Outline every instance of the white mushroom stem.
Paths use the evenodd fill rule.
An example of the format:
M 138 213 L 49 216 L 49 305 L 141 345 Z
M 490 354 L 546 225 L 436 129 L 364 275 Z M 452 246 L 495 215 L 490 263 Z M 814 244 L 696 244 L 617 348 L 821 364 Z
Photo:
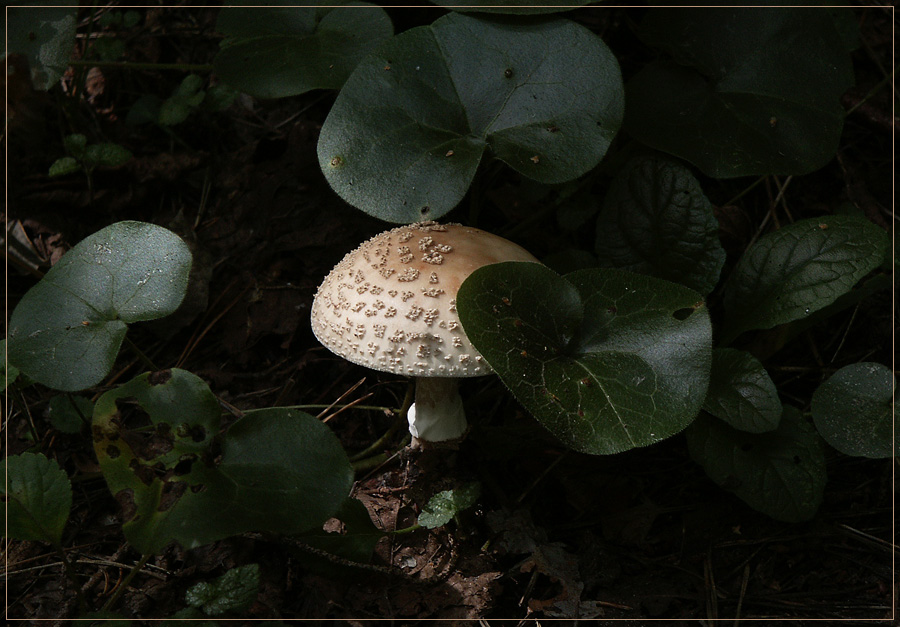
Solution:
M 462 400 L 458 392 L 458 383 L 456 378 L 421 377 L 416 380 L 415 401 L 408 410 L 409 430 L 412 436 L 424 441 L 435 442 L 457 439 L 463 436 L 467 428 Z

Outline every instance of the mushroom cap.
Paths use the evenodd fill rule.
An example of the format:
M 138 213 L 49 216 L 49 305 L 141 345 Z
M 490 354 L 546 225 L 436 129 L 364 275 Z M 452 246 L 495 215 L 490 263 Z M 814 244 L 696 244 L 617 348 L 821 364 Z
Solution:
M 311 310 L 312 329 L 318 340 L 331 351 L 350 361 L 376 370 L 418 377 L 470 377 L 488 374 L 492 371 L 481 354 L 471 345 L 459 321 L 456 310 L 456 296 L 461 283 L 478 267 L 504 261 L 540 262 L 519 245 L 484 231 L 460 225 L 423 222 L 393 229 L 375 236 L 344 257 L 327 276 L 317 291 Z

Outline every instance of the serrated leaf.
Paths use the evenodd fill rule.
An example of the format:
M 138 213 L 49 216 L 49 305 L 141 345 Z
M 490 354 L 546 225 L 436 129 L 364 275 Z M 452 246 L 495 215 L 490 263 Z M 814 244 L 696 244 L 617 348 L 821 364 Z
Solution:
M 601 39 L 584 27 L 563 19 L 520 21 L 477 18 L 451 12 L 428 26 L 413 28 L 389 40 L 362 61 L 344 85 L 323 126 L 318 145 L 319 163 L 330 185 L 345 201 L 385 221 L 405 223 L 438 218 L 456 206 L 466 193 L 486 149 L 526 177 L 546 183 L 570 181 L 594 167 L 605 154 L 620 125 L 623 107 L 621 79 L 617 61 Z
M 649 8 L 638 32 L 644 40 L 672 57 L 653 62 L 637 73 L 627 84 L 627 126 L 630 134 L 649 146 L 680 157 L 698 166 L 705 174 L 718 178 L 771 174 L 805 174 L 821 167 L 835 155 L 845 116 L 839 98 L 853 83 L 852 62 L 828 9 L 757 7 L 729 8 L 657 8 Z
M 364 2 L 350 2 L 343 6 L 333 8 L 309 7 L 223 8 L 219 14 L 216 28 L 227 36 L 214 61 L 215 71 L 223 82 L 258 98 L 278 98 L 301 94 L 313 89 L 339 89 L 362 58 L 378 44 L 393 35 L 391 20 L 382 8 Z
M 48 172 L 48 176 L 55 177 L 67 175 L 81 170 L 82 168 L 78 160 L 71 156 L 67 156 L 56 160 L 50 167 Z
M 816 428 L 826 442 L 844 454 L 872 458 L 885 458 L 900 455 L 900 443 L 893 432 L 893 398 L 896 380 L 891 370 L 882 364 L 867 362 L 862 362 L 843 367 L 822 383 L 812 396 L 811 411 Z
M 202 380 L 188 372 L 175 369 L 140 376 L 97 399 L 93 420 L 95 451 L 110 489 L 126 508 L 123 529 L 128 540 L 143 553 L 156 553 L 173 540 L 188 549 L 247 531 L 298 533 L 321 525 L 345 501 L 354 477 L 350 464 L 336 437 L 325 425 L 306 413 L 280 408 L 251 412 L 231 425 L 223 438 L 221 462 L 213 464 L 213 438 L 218 434 L 220 410 L 216 399 Z M 124 399 L 131 399 L 148 414 L 153 429 L 138 431 L 128 423 Z
M 753 508 L 778 520 L 789 522 L 798 522 L 812 518 L 822 501 L 826 477 L 824 454 L 818 434 L 802 417 L 798 409 L 786 406 L 777 431 L 759 434 L 752 434 L 736 430 L 714 417 L 701 415 L 687 431 L 687 440 L 691 457 L 700 464 L 715 483 L 732 492 Z
M 768 373 L 759 361 L 749 353 L 731 348 L 715 348 L 712 355 L 712 366 L 710 383 L 703 409 L 737 429 L 753 433 L 760 433 L 777 429 L 783 410 L 776 387 Z
M 195 585 L 188 589 L 185 595 L 185 600 L 189 605 L 200 609 L 208 616 L 218 616 L 227 612 L 242 612 L 247 610 L 255 600 L 259 590 L 260 576 L 258 564 L 251 564 L 230 569 L 211 583 L 203 582 Z
M 737 264 L 725 288 L 724 301 L 726 312 L 723 342 L 730 341 L 744 331 L 768 328 L 802 318 L 829 305 L 852 288 L 862 278 L 881 264 L 890 244 L 890 238 L 886 232 L 865 219 L 853 216 L 836 215 L 799 221 L 762 237 L 746 251 Z
M 89 423 L 93 414 L 94 403 L 89 399 L 82 396 L 61 394 L 51 398 L 48 409 L 51 424 L 58 430 L 65 433 L 79 433 L 84 425 Z
M 19 53 L 27 56 L 31 73 L 32 86 L 37 90 L 46 91 L 56 84 L 68 68 L 75 44 L 77 3 L 71 0 L 53 3 L 66 6 L 47 7 L 44 2 L 30 2 L 7 7 L 6 14 L 7 38 L 6 54 Z
M 609 454 L 655 443 L 681 431 L 694 419 L 705 397 L 709 378 L 712 327 L 702 297 L 691 289 L 655 278 L 614 269 L 583 269 L 561 277 L 539 264 L 504 263 L 485 266 L 473 272 L 460 288 L 457 303 L 461 322 L 470 340 L 521 403 L 556 437 L 575 450 L 595 454 Z
M 85 151 L 83 162 L 87 168 L 92 169 L 97 166 L 116 167 L 123 165 L 129 161 L 133 156 L 131 152 L 122 146 L 114 143 L 102 143 L 88 146 Z
M 35 540 L 60 545 L 64 527 L 69 515 L 72 503 L 72 491 L 69 479 L 57 463 L 41 454 L 25 453 L 6 457 L 4 476 L 8 479 L 0 485 L 0 494 L 4 503 L 5 521 L 6 537 L 19 540 Z
M 126 221 L 114 224 L 89 236 L 66 253 L 20 301 L 11 315 L 8 336 L 9 359 L 30 378 L 51 388 L 66 391 L 78 391 L 98 384 L 111 369 L 125 335 L 128 323 L 157 319 L 174 312 L 184 297 L 191 264 L 191 252 L 178 236 L 164 228 L 143 222 Z
M 418 518 L 418 524 L 425 528 L 432 529 L 445 525 L 457 515 L 475 504 L 481 493 L 481 486 L 479 482 L 472 482 L 457 488 L 440 492 L 433 496 L 423 508 Z
M 617 175 L 605 198 L 597 223 L 596 250 L 600 264 L 651 275 L 684 285 L 703 294 L 710 293 L 718 281 L 725 259 L 725 254 L 718 237 L 718 226 L 711 204 L 704 194 L 698 182 L 687 168 L 671 160 L 650 156 L 643 156 L 631 160 Z

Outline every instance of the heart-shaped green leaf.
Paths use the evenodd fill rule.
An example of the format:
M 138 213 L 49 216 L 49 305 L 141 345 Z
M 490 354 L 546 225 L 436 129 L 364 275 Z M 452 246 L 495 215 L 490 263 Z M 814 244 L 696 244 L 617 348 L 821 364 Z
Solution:
M 387 13 L 379 7 L 363 2 L 350 2 L 343 6 L 331 8 L 317 7 L 283 7 L 223 8 L 219 14 L 216 28 L 227 36 L 214 62 L 216 72 L 223 82 L 258 98 L 276 98 L 297 95 L 316 88 L 339 89 L 362 58 L 378 44 L 393 35 L 393 27 Z
M 302 534 L 302 543 L 355 562 L 366 563 L 370 561 L 378 540 L 385 536 L 385 532 L 375 526 L 365 505 L 359 500 L 348 497 L 334 516 L 343 523 L 343 533 L 329 532 L 319 529 Z
M 426 26 L 412 29 L 385 42 L 361 62 L 345 84 L 323 126 L 318 145 L 319 163 L 330 185 L 345 201 L 383 220 L 402 223 L 439 218 L 460 202 L 468 188 L 486 148 L 526 177 L 550 184 L 574 179 L 594 167 L 605 154 L 622 121 L 623 91 L 617 61 L 601 39 L 584 27 L 563 19 L 516 21 L 477 18 L 453 12 Z
M 695 418 L 705 397 L 710 374 L 711 326 L 703 298 L 688 288 L 656 278 L 615 269 L 585 269 L 561 276 L 538 264 L 508 262 L 478 268 L 462 285 L 457 299 L 460 319 L 469 338 L 521 403 L 555 436 L 572 449 L 593 454 L 610 454 L 658 442 L 684 429 Z
M 853 287 L 863 277 L 882 263 L 890 245 L 890 238 L 885 231 L 863 218 L 844 214 L 800 221 L 762 237 L 746 251 L 737 264 L 726 286 L 724 297 L 726 315 L 723 342 L 730 341 L 745 330 L 764 329 L 802 318 L 830 304 Z
M 18 53 L 26 55 L 28 59 L 33 87 L 38 90 L 46 91 L 56 84 L 68 68 L 73 52 L 76 30 L 77 2 L 66 0 L 52 4 L 68 6 L 48 6 L 43 2 L 32 2 L 16 3 L 20 6 L 7 6 L 6 13 L 7 53 Z
M 712 368 L 709 389 L 703 405 L 703 409 L 737 429 L 754 433 L 761 433 L 777 429 L 783 410 L 775 385 L 768 373 L 759 361 L 749 353 L 731 348 L 716 348 L 712 355 Z
M 821 503 L 826 479 L 825 458 L 820 438 L 811 425 L 804 421 L 799 410 L 786 406 L 777 430 L 760 434 L 752 434 L 734 429 L 715 417 L 701 415 L 687 431 L 687 441 L 692 458 L 699 463 L 714 482 L 733 493 L 755 509 L 779 520 L 790 522 L 798 522 L 812 518 Z
M 846 365 L 820 385 L 812 396 L 811 411 L 816 428 L 828 444 L 848 455 L 875 458 L 885 458 L 900 454 L 900 435 L 893 434 L 893 398 L 896 380 L 891 370 L 882 364 L 867 362 Z
M 710 293 L 718 281 L 726 256 L 718 238 L 718 226 L 711 204 L 703 193 L 698 182 L 687 168 L 673 161 L 657 157 L 646 156 L 633 159 L 617 175 L 605 199 L 597 223 L 596 250 L 601 264 L 651 275 L 685 285 L 703 294 Z
M 5 515 L 5 519 L 0 521 L 7 537 L 20 540 L 35 540 L 60 545 L 64 527 L 69 515 L 72 503 L 72 491 L 69 479 L 57 463 L 41 454 L 24 453 L 7 457 L 5 461 L 5 480 L 0 486 L 3 504 L 1 517 Z
M 839 98 L 854 83 L 850 56 L 828 9 L 757 7 L 731 8 L 651 8 L 639 28 L 642 39 L 671 55 L 672 59 L 652 62 L 631 79 L 627 87 L 627 131 L 647 145 L 678 156 L 698 166 L 707 175 L 720 178 L 766 174 L 803 174 L 820 168 L 835 154 L 845 115 Z
M 256 411 L 238 420 L 224 433 L 221 461 L 214 460 L 220 412 L 216 399 L 201 379 L 185 371 L 175 369 L 142 375 L 97 399 L 93 421 L 95 451 L 108 485 L 125 509 L 124 531 L 129 541 L 143 553 L 155 553 L 173 539 L 187 549 L 247 531 L 298 533 L 320 525 L 338 509 L 348 495 L 353 479 L 352 468 L 336 437 L 323 423 L 302 412 L 281 408 Z M 150 425 L 136 424 L 132 400 L 149 416 Z
M 9 360 L 32 379 L 49 387 L 67 391 L 77 391 L 98 384 L 111 369 L 125 335 L 127 323 L 161 318 L 175 311 L 184 297 L 191 265 L 191 254 L 185 243 L 176 235 L 167 229 L 148 223 L 126 221 L 111 225 L 86 238 L 65 254 L 21 300 L 11 315 L 8 337 Z
M 481 494 L 481 484 L 477 482 L 472 482 L 457 488 L 440 492 L 432 497 L 424 507 L 418 518 L 418 524 L 424 528 L 433 529 L 445 525 L 459 513 L 473 506 Z

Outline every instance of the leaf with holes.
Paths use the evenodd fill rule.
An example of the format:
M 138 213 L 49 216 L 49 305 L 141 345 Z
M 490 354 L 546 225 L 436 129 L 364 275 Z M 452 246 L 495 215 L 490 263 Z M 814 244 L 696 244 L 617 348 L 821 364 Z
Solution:
M 216 73 L 223 82 L 258 98 L 277 98 L 296 95 L 315 89 L 339 89 L 362 58 L 378 44 L 393 35 L 393 25 L 383 8 L 364 2 L 350 2 L 339 7 L 228 7 L 219 12 L 216 29 L 226 36 L 214 61 Z
M 736 430 L 717 418 L 702 414 L 687 431 L 687 440 L 691 457 L 700 464 L 714 482 L 733 493 L 755 509 L 776 519 L 788 522 L 798 522 L 812 518 L 822 501 L 826 477 L 824 453 L 820 438 L 811 425 L 804 421 L 799 410 L 786 406 L 777 430 L 759 434 L 752 434 Z
M 718 224 L 713 214 L 713 209 L 696 179 L 686 167 L 668 159 L 646 156 L 636 158 L 629 162 L 616 177 L 605 198 L 596 226 L 596 250 L 600 264 L 651 275 L 685 285 L 704 294 L 710 293 L 716 284 L 725 261 L 725 252 L 718 238 Z
M 186 291 L 191 262 L 191 252 L 179 237 L 167 229 L 143 222 L 126 221 L 114 224 L 91 235 L 67 252 L 19 302 L 10 319 L 8 338 L 9 361 L 32 379 L 57 390 L 76 391 L 96 385 L 108 374 L 123 342 L 128 323 L 157 319 L 170 314 L 178 308 Z
M 671 56 L 647 64 L 627 84 L 627 124 L 629 133 L 644 144 L 680 157 L 698 166 L 706 175 L 719 178 L 755 175 L 808 173 L 825 165 L 835 154 L 843 126 L 844 110 L 839 99 L 854 82 L 850 55 L 828 9 L 758 7 L 677 9 L 650 8 L 638 31 L 643 40 Z
M 49 459 L 42 454 L 24 453 L 10 456 L 5 460 L 5 480 L 0 487 L 3 503 L 2 509 L 6 519 L 1 521 L 6 537 L 19 540 L 35 540 L 60 545 L 64 527 L 69 515 L 72 503 L 72 490 L 70 482 L 66 474 L 56 461 Z
M 605 154 L 622 121 L 623 91 L 618 63 L 601 39 L 584 27 L 560 18 L 521 21 L 501 18 L 485 19 L 451 12 L 428 26 L 413 28 L 385 42 L 362 61 L 344 85 L 321 130 L 318 151 L 320 165 L 330 185 L 345 201 L 385 221 L 406 223 L 439 218 L 463 199 L 486 149 L 525 176 L 548 184 L 573 180 L 594 167 Z
M 702 296 L 688 288 L 656 278 L 615 269 L 585 269 L 561 276 L 538 264 L 509 262 L 482 267 L 471 274 L 460 288 L 457 301 L 461 321 L 471 341 L 517 398 L 548 430 L 570 448 L 591 454 L 610 454 L 658 442 L 683 430 L 696 416 L 705 397 L 710 374 L 711 324 Z
M 846 215 L 835 215 L 814 219 L 802 220 L 762 237 L 745 252 L 738 262 L 725 288 L 724 303 L 726 314 L 722 342 L 728 342 L 744 331 L 768 328 L 802 318 L 829 305 L 842 295 L 850 291 L 857 282 L 883 262 L 890 245 L 890 238 L 885 231 L 863 218 Z
M 777 429 L 783 410 L 776 387 L 768 373 L 759 361 L 749 353 L 731 348 L 716 348 L 712 355 L 712 371 L 709 389 L 703 405 L 703 409 L 737 429 L 754 433 L 761 433 Z
M 349 462 L 336 437 L 324 424 L 305 413 L 281 407 L 252 412 L 232 424 L 221 439 L 221 461 L 216 460 L 219 438 L 220 411 L 218 401 L 203 381 L 189 372 L 174 369 L 144 374 L 98 398 L 93 417 L 94 448 L 109 488 L 125 510 L 123 528 L 127 539 L 143 553 L 156 553 L 172 540 L 188 549 L 247 531 L 298 533 L 319 526 L 337 511 L 349 493 L 353 477 Z
M 811 411 L 816 428 L 826 442 L 844 454 L 872 458 L 885 458 L 900 455 L 900 436 L 893 433 L 893 398 L 896 380 L 891 370 L 882 364 L 866 362 L 844 366 L 821 384 L 812 396 Z

